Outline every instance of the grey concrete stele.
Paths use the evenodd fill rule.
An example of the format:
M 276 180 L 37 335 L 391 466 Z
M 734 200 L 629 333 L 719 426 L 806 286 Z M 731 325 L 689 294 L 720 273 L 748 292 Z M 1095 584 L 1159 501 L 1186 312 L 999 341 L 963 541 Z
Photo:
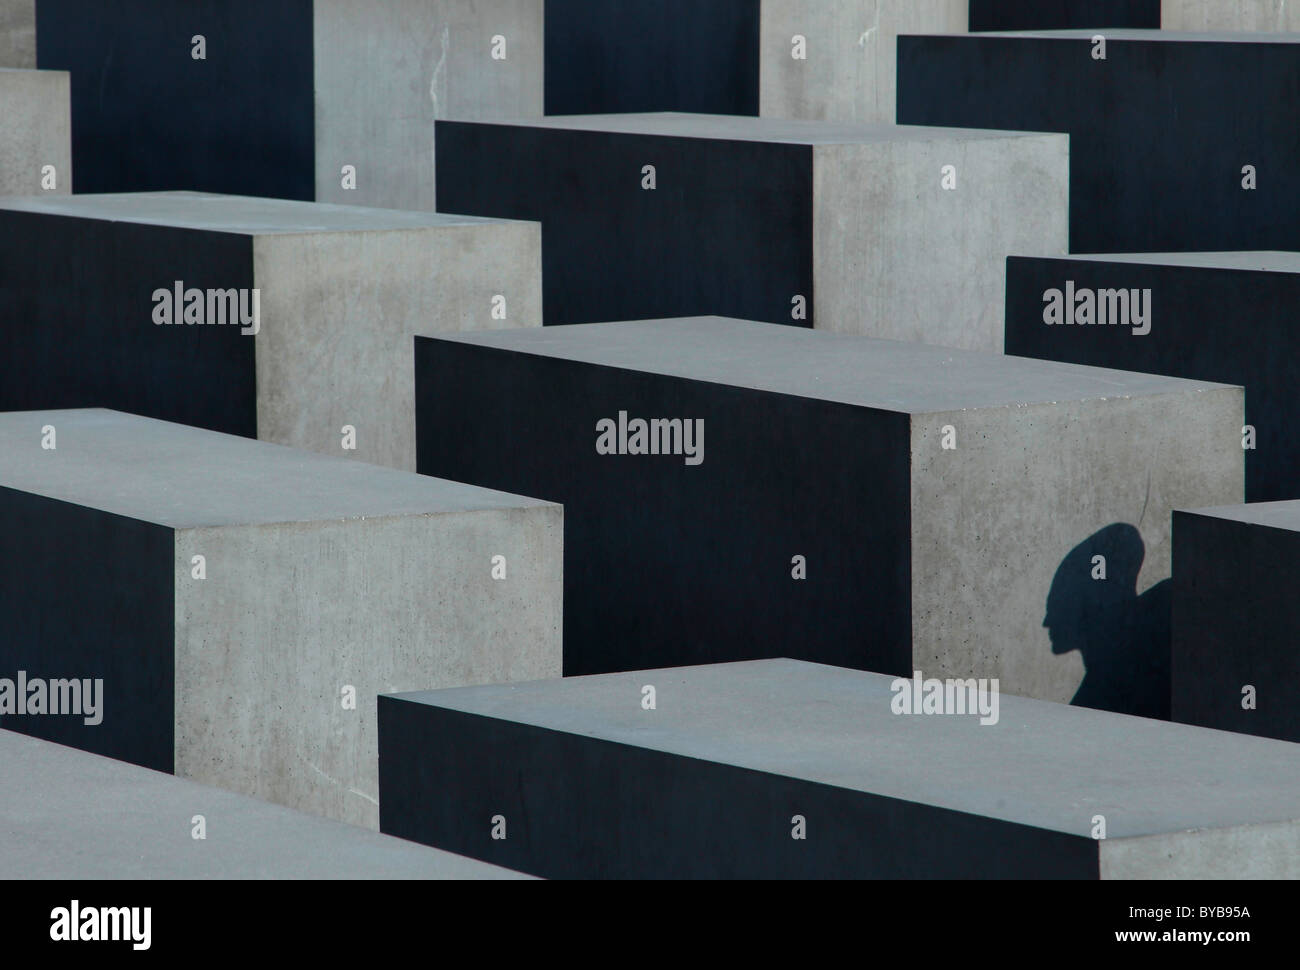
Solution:
M 1174 516 L 1173 680 L 1172 715 L 1176 721 L 1300 743 L 1300 609 L 1295 590 L 1300 568 L 1300 500 L 1175 511 Z
M 543 112 L 543 28 L 541 0 L 391 0 L 362 4 L 347 0 L 220 0 L 178 4 L 170 0 L 139 0 L 111 5 L 95 0 L 0 0 L 0 66 L 55 68 L 71 72 L 74 114 L 73 155 L 84 180 L 80 190 L 99 193 L 183 189 L 407 209 L 434 210 L 433 121 L 442 117 L 485 118 L 539 115 Z
M 567 675 L 755 659 L 782 653 L 806 660 L 884 672 L 996 677 L 1009 692 L 1167 717 L 1169 518 L 1171 508 L 1239 501 L 1242 493 L 1242 390 L 1236 387 L 716 318 L 598 324 L 416 338 L 417 428 L 420 472 L 546 498 L 565 504 L 565 671 Z
M 0 66 L 0 180 L 0 196 L 45 193 L 52 195 L 69 195 L 72 187 L 71 139 L 71 121 L 68 72 L 9 69 Z
M 547 325 L 714 314 L 977 349 L 1002 349 L 1003 259 L 1008 252 L 1066 253 L 1069 139 L 1057 135 L 665 113 L 560 117 L 493 123 L 439 122 L 437 143 L 439 210 L 543 222 L 544 321 Z
M 915 681 L 786 660 L 770 660 L 380 697 L 381 831 L 541 876 L 566 878 L 1300 878 L 1300 745 L 1000 695 L 977 713 L 911 714 L 918 690 Z M 642 703 L 653 686 L 653 708 Z
M 1300 8 L 1286 0 L 1161 0 L 1161 28 L 1173 31 L 1240 31 L 1263 32 L 1300 32 Z
M 1287 500 L 1300 497 L 1300 430 L 1293 418 L 1300 409 L 1300 335 L 1295 328 L 1295 307 L 1300 304 L 1300 252 L 1240 252 L 1071 255 L 1066 257 L 1010 256 L 1007 261 L 1005 350 L 1008 354 L 1243 385 L 1247 393 L 1244 433 L 1247 502 Z
M 0 325 L 5 329 L 6 353 L 0 357 L 0 411 L 101 406 L 409 470 L 415 469 L 411 337 L 416 332 L 541 325 L 541 240 L 537 224 L 371 208 L 192 193 L 142 193 L 0 200 Z M 243 325 L 257 308 L 257 324 Z
M 895 105 L 895 50 L 898 34 L 966 30 L 968 0 L 722 0 L 703 4 L 695 0 L 634 0 L 612 4 L 604 0 L 548 0 L 544 3 L 546 26 L 546 114 L 673 110 L 846 121 L 893 122 Z
M 560 674 L 562 509 L 549 503 L 105 410 L 6 413 L 0 416 L 0 619 L 0 676 L 13 682 L 0 726 L 355 824 L 377 823 L 375 696 L 382 691 L 527 679 Z
M 12 732 L 0 730 L 0 774 L 6 781 L 0 804 L 0 872 L 8 879 L 106 880 L 281 879 L 405 879 L 472 880 L 527 879 L 522 874 L 339 823 Z M 201 823 L 203 839 L 194 837 Z

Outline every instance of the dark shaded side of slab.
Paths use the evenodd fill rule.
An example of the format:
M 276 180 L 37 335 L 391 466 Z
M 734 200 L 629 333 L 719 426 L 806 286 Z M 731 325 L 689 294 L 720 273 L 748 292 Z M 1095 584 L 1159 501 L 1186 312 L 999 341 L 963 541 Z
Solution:
M 0 727 L 166 772 L 173 771 L 174 693 L 174 537 L 171 529 L 0 486 L 0 535 L 5 536 L 0 568 L 0 678 L 16 681 L 20 670 L 32 679 L 102 679 L 102 723 L 89 726 L 80 715 L 0 715 Z
M 1159 29 L 1161 25 L 1161 0 L 969 0 L 969 30 L 974 31 L 1001 30 L 1041 30 L 1109 27 Z
M 221 233 L 0 210 L 0 411 L 103 407 L 247 437 L 257 436 L 254 339 L 231 325 L 154 324 L 152 292 L 182 279 L 186 288 L 250 289 L 254 286 L 251 238 Z
M 898 41 L 898 123 L 1070 132 L 1070 250 L 1078 252 L 1253 249 L 1300 249 L 1300 179 L 1295 177 L 1300 151 L 1300 134 L 1291 105 L 1300 86 L 1300 43 L 1265 42 L 1275 35 L 1216 35 L 1220 40 L 1162 39 L 1158 32 L 1123 32 L 1108 36 L 1106 61 L 1094 60 L 1087 30 L 1065 35 L 902 36 Z M 1259 175 L 1258 190 L 1242 190 L 1242 167 L 1254 164 Z
M 444 212 L 541 221 L 544 324 L 556 324 L 717 314 L 785 324 L 810 325 L 814 318 L 812 148 L 807 145 L 585 131 L 533 126 L 439 121 L 436 135 L 438 208 Z M 798 293 L 808 298 L 806 321 L 791 320 L 792 297 Z M 655 165 L 657 189 L 641 188 L 645 165 Z
M 119 0 L 109 5 L 98 0 L 38 0 L 37 7 L 37 61 L 39 68 L 71 71 L 72 156 L 79 192 L 143 191 L 184 189 L 308 200 L 314 198 L 313 0 Z M 197 34 L 206 38 L 206 60 L 193 60 L 191 39 Z
M 545 7 L 545 110 L 548 115 L 621 112 L 672 111 L 757 115 L 759 111 L 760 0 L 617 0 L 547 0 Z
M 417 469 L 422 473 L 530 495 L 565 504 L 565 675 L 794 655 L 828 664 L 901 673 L 911 670 L 910 419 L 901 414 L 429 338 L 416 338 Z M 704 463 L 688 467 L 681 455 L 597 455 L 596 423 L 623 411 L 630 417 L 704 419 Z M 792 579 L 792 556 L 806 556 L 808 580 Z
M 1245 451 L 1247 501 L 1268 502 L 1300 497 L 1300 429 L 1293 417 L 1300 412 L 1300 336 L 1296 316 L 1300 301 L 1300 273 L 1172 265 L 1125 260 L 1008 257 L 1007 265 L 1005 351 L 1012 355 L 1246 386 L 1246 422 L 1256 428 L 1256 448 Z M 1049 289 L 1063 290 L 1069 280 L 1077 289 L 1151 289 L 1151 330 L 1146 335 L 1134 335 L 1130 326 L 1047 325 L 1043 322 L 1044 293 Z
M 380 831 L 547 878 L 1098 878 L 1097 844 L 1087 838 L 732 766 L 433 706 L 393 696 L 379 696 Z M 802 815 L 815 830 L 803 841 L 791 837 L 794 815 Z M 492 839 L 492 818 L 505 816 L 507 839 Z
M 1207 510 L 1173 512 L 1172 717 L 1179 722 L 1290 741 L 1300 741 L 1300 606 L 1296 594 L 1296 578 L 1300 565 L 1300 530 L 1283 528 L 1222 518 Z M 1243 709 L 1243 686 L 1255 687 L 1255 709 Z

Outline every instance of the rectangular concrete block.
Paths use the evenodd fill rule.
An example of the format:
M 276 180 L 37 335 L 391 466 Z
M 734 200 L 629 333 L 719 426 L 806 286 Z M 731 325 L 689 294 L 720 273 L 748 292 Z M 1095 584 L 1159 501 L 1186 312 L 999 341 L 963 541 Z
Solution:
M 424 684 L 462 685 L 560 674 L 562 509 L 544 502 L 104 410 L 11 412 L 0 417 L 0 533 L 7 537 L 0 565 L 0 612 L 7 632 L 0 644 L 0 673 L 20 698 L 27 682 L 30 707 L 3 709 L 0 726 L 340 820 L 373 827 L 377 822 L 374 695 Z M 67 686 L 60 713 L 39 714 L 30 698 L 57 680 L 77 680 L 96 709 L 77 716 Z
M 416 339 L 418 469 L 423 473 L 536 496 L 565 504 L 565 673 L 569 675 L 756 659 L 778 655 L 888 673 L 997 677 L 1007 692 L 1167 717 L 1169 512 L 1198 496 L 1242 495 L 1241 388 L 731 320 L 694 318 L 446 335 Z M 1097 555 L 1108 558 L 1107 582 L 1093 581 Z
M 0 411 L 101 406 L 409 470 L 415 469 L 411 334 L 420 331 L 539 325 L 541 316 L 541 230 L 534 224 L 415 212 L 190 193 L 144 193 L 0 201 L 0 324 L 6 331 L 7 351 L 0 359 Z M 354 428 L 354 447 L 345 450 L 344 427 Z
M 996 721 L 976 714 L 913 714 L 896 702 L 913 684 L 897 689 L 889 677 L 781 659 L 380 697 L 381 831 L 535 874 L 563 878 L 1300 878 L 1300 746 L 1000 695 Z M 643 707 L 646 686 L 654 686 L 654 708 Z M 492 838 L 494 815 L 508 837 Z
M 0 810 L 0 870 L 10 879 L 104 880 L 143 879 L 436 879 L 440 880 L 523 879 L 523 875 L 450 854 L 106 758 L 6 731 L 0 731 L 0 770 L 6 782 Z M 202 814 L 205 836 L 199 849 L 193 836 L 195 814 Z
M 439 196 L 442 211 L 542 221 L 545 322 L 551 324 L 713 314 L 974 348 L 1001 349 L 1002 257 L 1030 239 L 1040 252 L 1066 252 L 1068 144 L 1062 136 L 665 113 L 661 114 L 582 116 L 501 123 L 443 122 L 438 124 Z
M 37 56 L 40 66 L 73 72 L 74 153 L 84 192 L 125 192 L 181 189 L 415 209 L 433 210 L 433 120 L 442 117 L 508 117 L 542 113 L 542 4 L 536 0 L 380 0 L 362 5 L 341 0 L 124 0 L 110 5 L 94 0 L 36 0 Z M 493 56 L 498 35 L 506 46 Z M 351 166 L 354 188 L 345 186 Z
M 1300 431 L 1291 419 L 1300 407 L 1300 363 L 1291 347 L 1296 340 L 1294 309 L 1300 302 L 1300 254 L 1279 252 L 1231 252 L 1227 253 L 1114 254 L 1061 257 L 1010 257 L 1007 262 L 1006 352 L 1015 355 L 1242 385 L 1246 388 L 1246 423 L 1250 428 L 1246 451 L 1246 499 L 1254 503 L 1300 497 Z
M 1300 126 L 1294 125 L 1293 96 L 1300 84 L 1300 34 L 1192 33 L 1140 30 L 1107 30 L 1103 61 L 1094 30 L 904 37 L 899 40 L 898 121 L 903 124 L 1066 132 L 1070 134 L 1070 251 L 1086 253 L 1300 249 L 1300 223 L 1291 216 L 1300 209 Z
M 0 68 L 36 69 L 35 20 L 35 0 L 0 0 Z
M 1295 5 L 1284 0 L 1160 0 L 1162 26 L 1169 31 L 1232 31 L 1293 32 L 1300 31 L 1300 14 Z
M 71 143 L 69 99 L 69 74 L 62 71 L 42 71 L 4 68 L 0 59 L 0 115 L 4 116 L 0 129 L 0 195 L 48 194 L 53 195 L 69 195 L 72 187 Z
M 969 30 L 974 31 L 1005 31 L 1089 28 L 1126 28 L 1161 29 L 1161 0 L 969 0 Z
M 967 28 L 967 0 L 717 0 L 633 0 L 616 4 L 600 0 L 549 0 L 545 5 L 547 115 L 668 111 L 893 123 L 895 106 L 895 47 L 898 34 L 961 31 Z
M 1295 742 L 1300 740 L 1300 611 L 1297 607 L 1294 580 L 1300 559 L 1300 501 L 1284 501 L 1174 512 L 1173 684 L 1172 710 L 1175 721 Z

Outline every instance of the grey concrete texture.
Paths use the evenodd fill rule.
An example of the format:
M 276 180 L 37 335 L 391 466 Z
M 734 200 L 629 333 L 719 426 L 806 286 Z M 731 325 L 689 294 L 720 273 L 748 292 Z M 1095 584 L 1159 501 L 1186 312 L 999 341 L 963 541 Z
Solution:
M 378 824 L 374 697 L 381 692 L 438 684 L 457 685 L 560 675 L 563 509 L 551 503 L 109 411 L 88 410 L 0 415 L 0 485 L 174 530 L 174 752 L 176 774 L 371 829 Z M 41 449 L 41 427 L 56 428 L 57 449 Z M 206 579 L 193 579 L 194 556 L 205 557 Z M 492 578 L 495 556 L 505 556 L 505 579 Z M 344 707 L 344 688 L 353 688 L 355 709 Z M 113 703 L 113 684 L 106 684 L 106 704 Z M 46 645 L 53 658 L 61 645 Z
M 910 507 L 910 547 L 912 659 L 928 676 L 997 677 L 1009 693 L 1080 704 L 1097 685 L 1150 661 L 1157 669 L 1135 677 L 1157 693 L 1142 702 L 1107 695 L 1092 701 L 1122 709 L 1168 712 L 1167 633 L 1133 637 L 1134 657 L 1108 656 L 1086 677 L 1104 633 L 1102 607 L 1123 611 L 1140 602 L 1156 616 L 1171 568 L 1171 512 L 1175 508 L 1240 501 L 1244 490 L 1243 391 L 1238 387 L 1088 367 L 714 318 L 560 326 L 528 331 L 440 335 L 444 340 L 910 415 Z M 1106 580 L 1116 597 L 1091 606 L 1091 554 L 1080 564 L 1072 553 L 1108 529 L 1129 532 Z M 943 447 L 950 428 L 955 448 Z
M 72 189 L 70 79 L 68 72 L 6 68 L 0 65 L 0 114 L 4 115 L 0 129 L 0 196 L 45 193 L 52 195 L 69 195 Z M 50 190 L 42 187 L 46 166 L 54 166 L 55 187 Z
M 1292 32 L 1300 31 L 1300 9 L 1285 0 L 1161 0 L 1161 28 L 1172 31 L 1225 31 Z
M 968 26 L 968 0 L 806 0 L 762 0 L 760 19 L 760 115 L 838 121 L 893 123 L 895 119 L 896 37 L 901 34 L 964 32 Z M 793 55 L 796 34 L 806 40 L 806 59 L 796 59 Z
M 984 132 L 969 140 L 948 129 L 949 138 L 880 144 L 819 146 L 814 150 L 813 227 L 815 326 L 821 329 L 976 350 L 1004 350 L 1005 253 L 1024 251 L 1063 253 L 1068 250 L 1068 135 L 990 138 Z M 954 173 L 955 189 L 942 187 L 946 171 Z M 906 136 L 917 128 L 899 129 Z
M 889 799 L 897 808 L 892 830 L 855 831 L 864 846 L 910 836 L 908 816 L 927 806 L 1093 842 L 1102 878 L 1300 878 L 1300 745 L 1002 695 L 996 723 L 982 724 L 978 715 L 902 715 L 891 711 L 893 677 L 781 659 L 408 694 L 397 699 L 514 725 L 526 731 L 559 733 L 607 749 L 605 764 L 616 765 L 626 749 L 648 749 L 679 760 L 735 768 Z M 520 764 L 507 767 L 527 779 L 530 771 L 569 770 L 570 766 Z M 742 808 L 729 802 L 725 775 L 713 794 L 724 813 Z M 812 817 L 808 829 L 849 826 L 853 820 Z M 565 778 L 585 791 L 601 791 L 604 778 Z M 655 686 L 656 709 L 642 709 L 642 687 Z M 1096 814 L 1106 818 L 1105 839 L 1093 839 Z M 788 839 L 788 819 L 780 818 L 774 828 Z
M 435 209 L 434 120 L 443 118 L 487 120 L 543 113 L 543 4 L 538 0 L 381 0 L 360 4 L 347 0 L 314 0 L 316 191 L 317 201 L 427 210 Z M 343 189 L 341 172 L 344 165 L 356 166 L 356 189 Z M 494 36 L 505 38 L 505 58 L 491 56 Z
M 260 291 L 261 332 L 241 339 L 255 341 L 257 435 L 259 439 L 413 471 L 415 466 L 412 335 L 443 330 L 541 326 L 541 231 L 536 223 L 330 204 L 179 192 L 85 195 L 61 199 L 7 199 L 0 208 L 113 223 L 178 228 L 251 237 L 253 285 Z M 165 264 L 139 267 L 157 280 L 139 282 L 146 295 L 156 287 L 169 288 L 177 275 Z M 139 298 L 140 319 L 110 321 L 119 327 L 148 327 L 151 303 Z M 343 449 L 343 426 L 355 428 L 355 449 Z
M 36 39 L 35 0 L 0 0 L 0 68 L 34 69 L 36 65 Z
M 0 872 L 10 878 L 75 880 L 144 879 L 429 879 L 442 880 L 527 879 L 522 874 L 298 812 L 128 764 L 7 731 L 0 731 L 0 774 L 7 780 L 0 798 Z M 193 838 L 197 815 L 203 815 L 204 839 Z

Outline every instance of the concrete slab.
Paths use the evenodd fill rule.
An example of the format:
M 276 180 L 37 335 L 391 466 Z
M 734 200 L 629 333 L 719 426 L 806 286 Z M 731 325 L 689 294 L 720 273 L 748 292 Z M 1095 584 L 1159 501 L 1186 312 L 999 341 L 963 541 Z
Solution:
M 1300 31 L 1300 11 L 1284 0 L 1161 0 L 1162 27 L 1176 31 L 1230 31 L 1293 32 Z
M 82 714 L 39 715 L 13 707 L 0 717 L 0 726 L 344 821 L 371 826 L 377 824 L 374 694 L 432 682 L 454 685 L 559 675 L 562 510 L 548 503 L 105 410 L 70 410 L 0 414 L 0 528 L 7 540 L 0 564 L 0 610 L 8 632 L 0 646 L 0 677 L 46 683 L 71 677 L 83 683 Z M 492 576 L 499 555 L 504 579 Z
M 122 192 L 182 189 L 401 208 L 434 209 L 432 123 L 438 117 L 492 117 L 542 113 L 542 8 L 539 0 L 380 0 L 362 5 L 339 0 L 198 0 L 180 5 L 164 0 L 125 0 L 110 6 L 91 0 L 36 0 L 36 46 L 39 65 L 73 72 L 72 106 L 78 120 L 72 148 L 85 192 Z
M 66 195 L 71 192 L 72 182 L 69 82 L 68 72 L 12 69 L 3 67 L 3 48 L 0 46 L 0 106 L 5 120 L 0 127 L 0 195 L 46 193 L 52 195 Z
M 716 313 L 759 320 L 979 349 L 1001 349 L 1002 255 L 1029 239 L 1042 252 L 1065 252 L 1067 143 L 1061 136 L 664 113 L 567 117 L 505 123 L 439 122 L 439 199 L 443 211 L 538 220 L 543 224 L 544 321 L 547 325 Z
M 417 212 L 181 192 L 116 194 L 0 200 L 0 313 L 9 350 L 0 361 L 0 410 L 102 406 L 409 470 L 415 463 L 411 336 L 420 331 L 540 325 L 541 308 L 541 237 L 536 224 Z M 203 300 L 197 326 L 186 325 L 191 291 Z M 164 303 L 170 310 L 172 324 L 158 323 Z M 254 293 L 258 299 L 257 333 L 251 323 Z M 235 326 L 235 304 L 246 314 Z
M 0 769 L 7 782 L 0 798 L 0 869 L 8 878 L 74 880 L 173 879 L 433 879 L 440 880 L 523 879 L 527 876 L 471 860 L 120 762 L 6 731 L 0 731 Z M 200 815 L 205 838 L 194 838 Z
M 763 658 L 781 650 L 807 660 L 892 673 L 998 677 L 1007 692 L 1155 715 L 1168 715 L 1169 511 L 1194 495 L 1242 495 L 1241 390 L 1218 385 L 715 318 L 693 318 L 416 338 L 418 467 L 421 472 L 561 501 L 566 509 L 565 672 L 569 675 Z M 655 454 L 638 454 L 649 442 L 632 443 L 632 419 L 681 421 L 657 427 Z M 1107 557 L 1106 581 L 1093 580 L 1094 556 Z
M 0 68 L 36 69 L 35 29 L 35 0 L 0 0 Z
M 1134 28 L 1161 29 L 1161 0 L 969 0 L 969 29 L 973 31 L 1070 29 L 1075 28 Z
M 1296 650 L 1300 613 L 1295 603 L 1294 576 L 1300 557 L 1300 502 L 1287 501 L 1179 511 L 1174 513 L 1173 717 L 1180 722 L 1300 742 L 1300 658 Z
M 967 0 L 718 0 L 703 5 L 693 0 L 641 0 L 612 4 L 598 0 L 550 0 L 546 4 L 546 114 L 677 111 L 891 123 L 894 117 L 895 40 L 900 33 L 963 31 L 967 28 Z
M 962 32 L 967 29 L 967 0 L 834 0 L 763 0 L 760 15 L 760 113 L 764 116 L 891 124 L 895 121 L 897 37 L 907 33 Z
M 1300 497 L 1300 432 L 1293 427 L 1292 415 L 1300 408 L 1300 364 L 1288 348 L 1297 338 L 1293 308 L 1300 299 L 1300 252 L 1229 252 L 1221 253 L 1079 255 L 1064 257 L 1010 257 L 1007 262 L 1006 352 L 1018 355 L 1243 385 L 1246 389 L 1246 423 L 1254 430 L 1245 457 L 1247 501 L 1272 501 Z M 1105 325 L 1099 325 L 1104 303 Z
M 1096 30 L 901 37 L 899 41 L 898 120 L 903 123 L 1070 133 L 1070 252 L 1135 252 L 1300 249 L 1300 225 L 1289 214 L 1300 210 L 1300 179 L 1296 178 L 1300 141 L 1291 106 L 1300 78 L 1300 34 L 1176 33 L 1165 31 L 1106 29 L 1104 50 L 1093 40 Z
M 978 714 L 905 714 L 891 677 L 780 659 L 380 697 L 382 831 L 536 874 L 572 878 L 1271 878 L 1300 876 L 1300 746 L 1000 695 L 996 721 Z M 654 709 L 643 707 L 644 687 L 654 686 Z M 506 838 L 492 838 L 496 815 Z

